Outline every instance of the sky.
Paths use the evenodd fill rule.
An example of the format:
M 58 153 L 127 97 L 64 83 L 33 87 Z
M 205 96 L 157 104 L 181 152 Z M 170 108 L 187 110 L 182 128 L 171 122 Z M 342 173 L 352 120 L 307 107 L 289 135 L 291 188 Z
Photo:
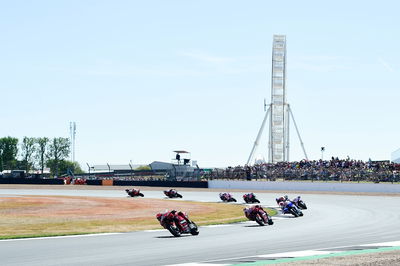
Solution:
M 400 147 L 399 135 L 400 39 L 400 2 L 396 1 L 190 1 L 177 0 L 143 1 L 73 1 L 18 1 L 0 1 L 0 73 L 1 121 L 0 136 L 25 137 L 69 137 L 69 123 L 74 120 L 77 125 L 75 158 L 85 170 L 86 164 L 147 164 L 153 161 L 171 162 L 174 150 L 187 150 L 200 167 L 221 167 L 245 164 L 264 116 L 263 101 L 270 101 L 272 39 L 274 34 L 287 35 L 287 98 L 298 126 L 309 159 L 321 159 L 320 147 L 325 147 L 324 158 L 334 157 L 367 160 L 389 160 L 392 152 Z M 304 159 L 294 128 L 291 124 L 290 161 Z M 265 134 L 255 157 L 267 159 L 267 136 Z

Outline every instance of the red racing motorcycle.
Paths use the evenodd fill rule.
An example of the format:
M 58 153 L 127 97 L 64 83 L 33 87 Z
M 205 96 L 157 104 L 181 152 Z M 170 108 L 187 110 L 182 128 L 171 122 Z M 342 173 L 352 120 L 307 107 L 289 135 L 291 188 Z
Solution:
M 252 221 L 256 221 L 259 225 L 263 226 L 269 224 L 267 225 L 272 225 L 273 223 L 272 219 L 262 207 L 258 205 L 257 205 L 247 208 L 244 209 L 245 216 L 250 220 Z
M 137 196 L 144 197 L 144 194 L 140 192 L 140 189 L 133 189 L 131 190 L 127 189 L 125 190 L 127 194 L 131 197 L 135 197 Z
M 159 221 L 161 226 L 162 226 L 170 232 L 173 236 L 178 237 L 182 235 L 180 234 L 188 234 L 197 235 L 199 234 L 198 227 L 194 222 L 190 220 L 187 214 L 182 212 L 177 212 L 174 210 L 170 212 L 168 211 L 167 211 L 163 213 L 158 213 L 156 216 L 157 220 Z
M 177 192 L 176 190 L 172 189 L 168 190 L 163 191 L 166 196 L 170 198 L 182 198 L 182 195 Z
M 244 193 L 243 198 L 246 203 L 260 203 L 260 202 L 256 197 L 254 193 L 247 193 L 249 194 L 245 194 Z

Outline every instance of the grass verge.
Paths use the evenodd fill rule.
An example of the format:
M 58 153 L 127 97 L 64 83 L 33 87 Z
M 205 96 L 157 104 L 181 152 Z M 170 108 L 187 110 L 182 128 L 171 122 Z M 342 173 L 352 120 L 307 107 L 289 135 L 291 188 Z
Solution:
M 235 204 L 211 203 L 162 200 L 139 198 L 108 199 L 91 197 L 76 197 L 25 196 L 16 198 L 0 198 L 0 239 L 8 239 L 72 235 L 102 233 L 127 232 L 133 231 L 159 229 L 161 228 L 154 214 L 166 209 L 173 209 L 187 211 L 190 218 L 200 226 L 241 222 L 247 220 L 243 214 L 243 206 Z M 276 210 L 268 209 L 267 211 L 271 216 L 276 214 Z

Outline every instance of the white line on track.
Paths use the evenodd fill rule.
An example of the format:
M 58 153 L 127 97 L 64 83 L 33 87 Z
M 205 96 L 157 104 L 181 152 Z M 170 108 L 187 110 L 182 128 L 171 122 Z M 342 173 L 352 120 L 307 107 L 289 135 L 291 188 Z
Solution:
M 239 259 L 254 258 L 286 258 L 290 257 L 291 258 L 295 258 L 309 256 L 321 255 L 337 253 L 344 252 L 342 251 L 332 250 L 334 249 L 352 247 L 350 246 L 341 246 L 337 247 L 334 247 L 317 250 L 308 250 L 298 251 L 279 253 L 260 255 L 249 256 L 241 257 L 226 258 L 207 261 L 203 261 L 198 263 L 174 264 L 173 266 L 197 266 L 208 265 L 206 266 L 212 265 L 216 266 L 229 265 L 233 264 L 218 264 L 218 261 L 234 261 Z M 366 247 L 370 246 L 373 247 L 380 246 L 384 247 L 393 246 L 400 246 L 400 241 L 392 241 L 390 242 L 386 242 L 358 245 L 356 246 L 362 246 Z M 209 264 L 211 263 L 217 263 L 215 264 Z M 167 266 L 171 266 L 173 265 L 169 265 Z
M 102 233 L 100 234 L 90 234 L 76 235 L 58 236 L 41 237 L 33 238 L 26 238 L 12 239 L 8 239 L 0 240 L 0 242 L 13 241 L 19 241 L 38 240 L 52 239 L 71 238 L 87 237 L 100 236 L 113 235 L 124 234 L 122 233 Z
M 272 254 L 262 255 L 258 255 L 255 257 L 264 258 L 270 258 L 283 257 L 281 258 L 288 257 L 301 257 L 308 256 L 323 255 L 327 254 L 336 253 L 340 251 L 328 251 L 310 250 L 305 250 L 303 251 L 288 252 Z

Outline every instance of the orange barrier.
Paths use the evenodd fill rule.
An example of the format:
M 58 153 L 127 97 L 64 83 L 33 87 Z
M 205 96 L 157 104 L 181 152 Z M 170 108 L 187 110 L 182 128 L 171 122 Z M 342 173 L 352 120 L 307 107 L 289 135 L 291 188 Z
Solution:
M 113 180 L 111 179 L 103 179 L 102 182 L 102 186 L 113 186 Z

